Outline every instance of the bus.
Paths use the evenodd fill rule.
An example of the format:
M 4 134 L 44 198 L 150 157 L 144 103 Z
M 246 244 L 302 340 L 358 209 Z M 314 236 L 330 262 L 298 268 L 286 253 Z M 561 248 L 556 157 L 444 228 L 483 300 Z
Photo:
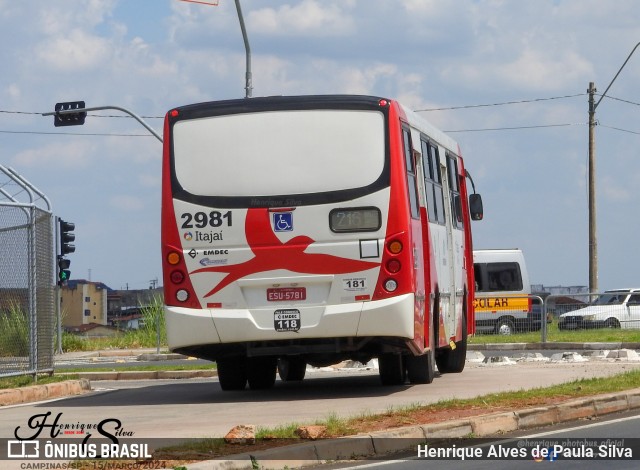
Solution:
M 393 99 L 369 96 L 327 95 L 319 96 L 283 96 L 207 102 L 178 107 L 167 112 L 164 125 L 161 230 L 166 327 L 170 351 L 215 361 L 222 390 L 267 389 L 274 385 L 277 373 L 282 381 L 303 381 L 307 366 L 323 367 L 351 360 L 364 363 L 377 358 L 381 384 L 432 383 L 436 366 L 440 373 L 458 373 L 464 368 L 468 335 L 474 333 L 474 280 L 470 221 L 482 219 L 482 203 L 479 193 L 468 196 L 464 166 L 457 143 L 419 116 Z

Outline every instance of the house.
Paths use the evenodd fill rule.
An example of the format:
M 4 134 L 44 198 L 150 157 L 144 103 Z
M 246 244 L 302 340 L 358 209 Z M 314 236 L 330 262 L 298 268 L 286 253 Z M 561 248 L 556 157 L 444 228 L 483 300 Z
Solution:
M 83 280 L 69 280 L 66 285 L 61 290 L 61 301 L 62 323 L 63 327 L 77 327 L 90 324 L 107 325 L 107 297 L 109 289 L 106 285 L 100 282 L 95 282 Z

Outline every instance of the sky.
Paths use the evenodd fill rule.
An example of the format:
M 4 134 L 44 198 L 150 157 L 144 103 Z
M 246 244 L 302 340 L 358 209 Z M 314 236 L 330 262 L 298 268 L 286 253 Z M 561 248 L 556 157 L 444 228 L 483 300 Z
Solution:
M 520 248 L 525 252 L 531 283 L 549 286 L 588 286 L 588 83 L 595 82 L 598 100 L 640 39 L 640 8 L 635 0 L 241 0 L 252 53 L 253 96 L 321 94 L 368 94 L 398 99 L 457 140 L 484 205 L 485 219 L 472 224 L 474 248 Z M 0 0 L 0 164 L 15 170 L 50 198 L 54 214 L 76 224 L 76 252 L 70 255 L 72 278 L 103 282 L 113 289 L 146 289 L 155 282 L 161 286 L 160 235 L 161 143 L 135 121 L 114 110 L 90 114 L 83 127 L 53 127 L 53 118 L 40 116 L 59 102 L 84 100 L 87 106 L 119 106 L 135 112 L 161 134 L 164 114 L 174 106 L 245 96 L 245 51 L 234 0 L 220 0 L 218 7 L 169 0 Z M 595 133 L 598 266 L 599 289 L 640 287 L 638 236 L 640 229 L 640 52 L 634 53 L 597 108 Z

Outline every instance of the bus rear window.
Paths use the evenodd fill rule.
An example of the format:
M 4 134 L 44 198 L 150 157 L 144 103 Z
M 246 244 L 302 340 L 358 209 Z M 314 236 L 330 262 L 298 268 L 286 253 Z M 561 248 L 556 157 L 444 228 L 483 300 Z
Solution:
M 306 194 L 366 187 L 378 180 L 385 167 L 385 134 L 383 113 L 375 111 L 333 110 L 313 110 L 293 111 L 289 110 L 227 115 L 179 121 L 173 127 L 173 151 L 176 177 L 182 188 L 194 195 L 231 197 L 264 196 L 268 197 L 285 194 Z

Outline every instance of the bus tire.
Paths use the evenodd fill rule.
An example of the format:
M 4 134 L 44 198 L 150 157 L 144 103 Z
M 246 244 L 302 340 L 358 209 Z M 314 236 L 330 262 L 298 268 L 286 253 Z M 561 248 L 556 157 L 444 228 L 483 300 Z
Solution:
M 455 349 L 446 349 L 440 350 L 436 357 L 436 363 L 440 373 L 459 373 L 463 371 L 465 366 L 467 347 L 467 325 L 466 314 L 462 319 L 462 339 L 455 343 Z
M 435 376 L 435 349 L 436 345 L 435 340 L 435 334 L 433 322 L 432 321 L 429 330 L 429 342 L 425 345 L 429 348 L 422 356 L 405 356 L 405 364 L 407 376 L 410 383 L 415 384 L 428 384 L 432 383 Z
M 420 356 L 405 356 L 405 363 L 408 381 L 412 384 L 428 384 L 432 383 L 435 376 L 435 356 L 432 348 L 431 350 Z
M 222 391 L 231 391 L 244 390 L 247 382 L 247 375 L 246 358 L 242 357 L 232 357 L 230 358 L 221 358 L 216 361 L 217 365 L 218 378 Z
M 278 359 L 277 370 L 281 380 L 286 382 L 291 381 L 302 381 L 305 376 L 307 363 L 301 356 L 286 356 Z
M 389 385 L 402 385 L 405 381 L 405 369 L 403 359 L 401 355 L 397 353 L 388 353 L 384 354 L 381 354 L 378 359 L 379 367 L 379 372 L 382 385 L 388 386 Z
M 272 388 L 276 379 L 277 358 L 270 356 L 261 356 L 259 357 L 252 357 L 247 360 L 247 378 L 249 386 L 252 390 L 262 390 Z

